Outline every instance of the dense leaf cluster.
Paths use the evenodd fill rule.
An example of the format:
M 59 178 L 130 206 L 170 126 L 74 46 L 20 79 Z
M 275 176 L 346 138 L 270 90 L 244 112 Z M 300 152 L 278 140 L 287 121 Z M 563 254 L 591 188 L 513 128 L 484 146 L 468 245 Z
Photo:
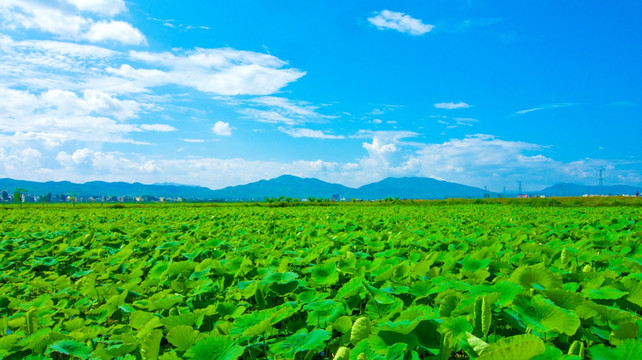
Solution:
M 467 205 L 445 207 L 353 206 L 287 208 L 241 207 L 206 208 L 202 207 L 50 210 L 36 209 L 5 211 L 0 224 L 0 358 L 163 359 L 369 359 L 476 358 L 483 359 L 632 358 L 642 353 L 641 321 L 642 299 L 642 211 L 638 208 L 527 208 Z

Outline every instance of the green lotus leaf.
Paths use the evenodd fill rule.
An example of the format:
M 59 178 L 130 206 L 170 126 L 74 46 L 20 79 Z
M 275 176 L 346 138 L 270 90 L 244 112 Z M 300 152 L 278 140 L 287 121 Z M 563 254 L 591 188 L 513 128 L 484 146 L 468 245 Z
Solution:
M 269 290 L 281 296 L 289 294 L 295 291 L 299 286 L 299 282 L 295 280 L 287 283 L 272 283 L 268 286 Z
M 278 273 L 272 273 L 261 280 L 261 284 L 268 284 L 272 283 L 285 284 L 289 283 L 298 278 L 298 274 L 290 272 L 280 273 L 276 272 Z
M 274 325 L 281 321 L 288 318 L 297 313 L 297 311 L 301 308 L 301 304 L 295 301 L 291 302 L 287 302 L 281 305 L 279 305 L 270 309 L 271 319 L 270 321 L 271 325 Z
M 387 348 L 385 359 L 388 360 L 403 360 L 405 355 L 408 344 L 402 343 L 396 343 Z
M 190 312 L 183 314 L 165 317 L 160 319 L 160 323 L 164 325 L 168 330 L 176 326 L 186 325 L 192 327 L 194 326 L 199 327 L 201 324 L 205 315 L 204 315 L 202 311 L 196 312 Z
M 592 359 L 595 360 L 603 360 L 626 359 L 638 359 L 642 353 L 642 341 L 633 339 L 627 339 L 619 342 L 619 344 L 614 348 L 609 347 L 601 344 L 592 346 L 588 349 Z
M 54 352 L 73 357 L 77 357 L 83 359 L 88 359 L 91 355 L 91 348 L 84 344 L 78 341 L 74 340 L 61 340 L 53 343 L 48 346 L 46 353 L 48 355 Z
M 241 316 L 235 319 L 231 329 L 230 330 L 230 335 L 247 336 L 253 336 L 263 334 L 270 328 L 271 314 L 267 311 L 260 311 Z
M 208 266 L 204 269 L 199 271 L 195 271 L 189 276 L 189 280 L 200 280 L 204 278 L 209 274 L 211 268 L 212 267 Z
M 162 339 L 162 334 L 161 330 L 156 329 L 149 332 L 142 340 L 140 346 L 140 352 L 142 360 L 157 360 L 160 350 L 160 343 Z
M 378 318 L 383 321 L 387 320 L 393 317 L 403 309 L 404 304 L 402 300 L 398 298 L 390 298 L 394 301 L 391 303 L 380 303 L 374 299 L 367 302 L 365 310 L 367 315 L 371 318 L 375 319 Z
M 642 307 L 642 282 L 631 279 L 624 283 L 626 284 L 629 294 L 626 299 L 627 300 L 641 307 Z
M 346 333 L 350 331 L 351 331 L 352 326 L 353 322 L 349 316 L 340 316 L 332 325 L 334 330 L 335 330 L 342 333 Z
M 562 359 L 569 360 L 581 360 L 584 358 L 575 357 L 571 355 L 564 355 L 561 350 L 553 346 L 545 345 L 545 351 L 542 353 L 532 358 L 534 360 L 558 360 Z
M 185 351 L 189 349 L 196 341 L 200 332 L 187 325 L 179 325 L 174 327 L 168 332 L 167 337 L 168 342 L 175 346 L 179 351 Z
M 58 264 L 59 260 L 53 257 L 48 256 L 46 257 L 38 257 L 34 258 L 34 260 L 32 264 L 32 267 L 43 266 L 50 267 L 55 265 Z
M 244 352 L 245 349 L 235 344 L 233 340 L 225 336 L 211 336 L 206 338 L 205 338 L 198 341 L 186 351 L 184 357 L 191 359 L 206 359 L 229 360 L 237 360 Z
M 155 316 L 151 313 L 139 310 L 139 311 L 134 312 L 130 317 L 129 323 L 132 328 L 138 329 L 142 328 L 148 321 L 152 320 Z
M 313 302 L 322 300 L 326 298 L 330 295 L 329 293 L 314 291 L 303 291 L 297 295 L 297 301 L 298 301 L 304 304 L 308 304 Z
M 467 316 L 460 316 L 458 317 L 450 317 L 443 319 L 443 322 L 439 326 L 442 333 L 450 333 L 454 340 L 466 340 L 466 333 L 472 333 L 473 329 L 472 325 L 467 321 Z
M 529 334 L 524 334 L 504 338 L 495 343 L 489 344 L 482 352 L 478 360 L 503 360 L 507 359 L 516 360 L 529 360 L 542 353 L 546 350 L 544 343 L 541 339 L 536 336 Z
M 490 258 L 484 259 L 476 259 L 468 257 L 466 257 L 462 262 L 462 270 L 467 271 L 474 272 L 479 270 L 488 268 L 488 266 L 491 260 Z
M 372 327 L 370 319 L 366 317 L 360 317 L 353 323 L 352 328 L 350 332 L 350 341 L 353 345 L 357 345 L 361 341 L 369 337 L 372 332 Z
M 615 289 L 609 288 L 602 288 L 598 289 L 586 289 L 581 292 L 588 298 L 592 300 L 613 300 L 621 298 L 629 293 Z
M 497 293 L 497 298 L 492 302 L 496 308 L 503 308 L 511 304 L 517 294 L 523 293 L 522 287 L 514 282 L 506 281 L 499 281 L 492 286 L 486 285 L 478 285 L 469 291 L 470 294 L 475 296 L 484 295 L 490 295 L 494 293 Z
M 535 331 L 543 334 L 549 331 L 554 331 L 567 334 L 568 336 L 574 335 L 580 325 L 580 321 L 577 315 L 573 312 L 559 307 L 549 300 L 539 295 L 537 295 L 529 299 L 525 296 L 520 296 L 515 299 L 513 305 L 513 309 L 518 313 L 521 320 L 525 325 L 531 328 Z
M 13 344 L 17 342 L 20 338 L 16 335 L 14 334 L 11 334 L 7 335 L 3 335 L 0 339 L 0 350 L 10 350 Z
M 485 350 L 489 345 L 488 343 L 468 332 L 465 333 L 466 337 L 465 342 L 460 342 L 466 352 L 468 352 L 471 358 L 475 358 Z
M 166 296 L 152 301 L 152 306 L 150 309 L 154 310 L 158 309 L 163 310 L 169 309 L 183 302 L 183 297 L 180 295 L 174 295 L 170 296 Z
M 426 306 L 413 306 L 401 312 L 394 322 L 387 322 L 383 323 L 379 326 L 380 331 L 391 331 L 406 335 L 413 331 L 422 321 L 432 318 L 433 310 Z
M 609 341 L 614 345 L 617 345 L 621 340 L 630 339 L 635 339 L 637 335 L 639 328 L 638 324 L 632 322 L 629 323 L 624 323 L 618 326 L 611 332 Z
M 307 324 L 318 327 L 325 328 L 329 322 L 330 324 L 346 313 L 344 305 L 333 300 L 328 299 L 326 300 L 317 301 L 304 306 L 304 310 L 308 311 L 307 318 Z
M 439 313 L 440 317 L 445 318 L 447 318 L 451 316 L 452 311 L 456 308 L 459 303 L 459 297 L 456 295 L 449 295 L 445 297 L 444 297 L 439 304 Z
M 558 306 L 568 310 L 574 310 L 585 302 L 585 299 L 579 294 L 575 292 L 559 289 L 543 290 L 542 292 L 545 296 Z
M 181 242 L 173 241 L 167 241 L 169 242 L 164 242 L 164 243 L 156 247 L 155 250 L 163 250 L 165 249 L 174 248 L 181 244 L 179 243 Z
M 372 334 L 368 338 L 361 341 L 350 351 L 350 360 L 385 360 L 385 356 L 388 346 L 379 336 Z
M 271 351 L 286 359 L 294 359 L 298 352 L 313 351 L 317 351 L 325 347 L 325 342 L 331 337 L 331 333 L 329 331 L 317 329 L 309 333 L 308 333 L 306 329 L 302 329 L 296 333 L 285 338 L 269 346 Z
M 181 358 L 177 355 L 175 351 L 168 351 L 170 352 L 165 352 L 161 355 L 159 356 L 158 360 L 181 360 Z
M 474 329 L 473 333 L 477 336 L 481 337 L 487 335 L 490 328 L 491 321 L 492 317 L 492 313 L 490 303 L 487 296 L 482 296 L 476 298 L 474 302 L 473 319 L 473 325 Z
M 311 279 L 313 283 L 318 285 L 325 286 L 330 286 L 336 283 L 339 279 L 339 274 L 335 263 L 329 262 L 327 263 L 313 266 L 311 272 Z
M 333 360 L 349 360 L 350 358 L 350 349 L 344 346 L 340 347 L 339 347 L 333 358 Z
M 521 266 L 516 269 L 511 276 L 511 280 L 520 285 L 525 289 L 528 290 L 532 288 L 551 289 L 557 289 L 562 287 L 562 282 L 558 276 L 545 268 L 544 267 L 535 265 L 536 266 Z
M 344 283 L 338 291 L 336 297 L 337 300 L 345 299 L 359 294 L 362 291 L 363 287 L 362 283 L 362 279 L 358 277 L 353 277 L 348 282 Z
M 168 262 L 162 261 L 157 263 L 152 267 L 147 275 L 147 277 L 152 279 L 159 280 L 164 273 L 165 273 L 169 266 Z
M 614 307 L 601 305 L 595 303 L 590 301 L 585 301 L 581 306 L 577 307 L 576 312 L 580 318 L 585 319 L 596 317 L 614 324 L 618 324 L 622 323 L 635 321 L 635 318 L 629 313 Z

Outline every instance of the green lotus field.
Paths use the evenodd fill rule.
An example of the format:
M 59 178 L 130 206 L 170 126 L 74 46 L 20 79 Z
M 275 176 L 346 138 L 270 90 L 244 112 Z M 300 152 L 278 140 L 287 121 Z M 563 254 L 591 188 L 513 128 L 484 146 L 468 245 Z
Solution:
M 447 206 L 362 205 L 356 204 L 270 208 L 256 205 L 220 206 L 169 206 L 58 208 L 34 207 L 0 209 L 0 359 L 372 359 L 633 359 L 642 357 L 642 207 L 536 207 L 470 203 Z

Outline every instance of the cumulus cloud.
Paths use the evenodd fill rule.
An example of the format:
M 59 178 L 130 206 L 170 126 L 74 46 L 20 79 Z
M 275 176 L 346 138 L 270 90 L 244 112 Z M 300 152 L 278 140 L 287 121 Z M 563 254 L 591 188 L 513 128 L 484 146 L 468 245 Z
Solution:
M 490 191 L 500 191 L 504 185 L 510 191 L 517 187 L 517 181 L 523 181 L 525 190 L 538 190 L 559 181 L 589 183 L 595 179 L 595 168 L 607 167 L 612 180 L 636 184 L 642 181 L 639 171 L 626 168 L 627 163 L 593 159 L 586 159 L 570 162 L 558 161 L 545 155 L 547 148 L 537 144 L 499 139 L 491 135 L 477 134 L 438 143 L 428 143 L 424 144 L 396 142 L 375 137 L 361 144 L 366 155 L 353 161 L 339 162 L 320 159 L 285 161 L 265 161 L 236 158 L 227 159 L 207 158 L 167 159 L 91 149 L 86 147 L 63 151 L 49 155 L 27 146 L 19 149 L 0 146 L 0 175 L 33 180 L 67 180 L 81 182 L 94 180 L 117 181 L 137 181 L 145 183 L 156 183 L 160 181 L 207 186 L 213 188 L 218 188 L 272 178 L 284 174 L 291 174 L 303 177 L 312 177 L 356 187 L 392 176 L 425 176 L 480 187 L 488 185 Z M 0 144 L 7 144 L 4 138 L 0 134 Z
M 469 108 L 470 106 L 469 104 L 459 101 L 461 102 L 454 103 L 456 102 L 448 102 L 436 103 L 435 102 L 434 107 L 438 109 L 443 109 L 450 110 L 464 108 Z
M 368 18 L 368 21 L 379 29 L 390 29 L 405 33 L 412 35 L 422 35 L 431 31 L 434 27 L 433 25 L 425 24 L 419 19 L 414 18 L 402 12 L 395 12 L 387 10 L 384 10 L 379 12 L 375 12 L 375 16 Z
M 90 176 L 78 178 L 81 181 L 87 181 L 93 177 L 95 179 L 106 177 L 111 181 L 115 181 L 111 176 L 112 173 L 122 176 L 127 173 L 134 175 L 155 175 L 160 169 L 157 165 L 155 160 L 149 160 L 140 158 L 130 159 L 120 153 L 95 151 L 88 148 L 83 148 L 77 150 L 70 154 L 64 151 L 59 152 L 56 156 L 56 161 L 67 171 L 82 171 L 90 173 Z
M 123 65 L 117 68 L 108 68 L 109 73 L 140 83 L 142 87 L 147 87 L 173 84 L 191 87 L 203 92 L 219 95 L 267 95 L 276 92 L 288 84 L 302 77 L 306 73 L 299 70 L 287 67 L 287 63 L 271 55 L 228 48 L 210 49 L 198 49 L 175 54 L 167 52 L 157 53 L 132 51 L 129 56 L 134 60 L 141 61 L 160 68 L 147 69 L 143 68 L 135 68 L 130 65 Z
M 336 135 L 325 133 L 320 130 L 316 130 L 305 128 L 289 128 L 279 127 L 278 129 L 282 132 L 296 138 L 305 138 L 328 139 L 343 139 L 346 138 L 342 135 Z
M 370 159 L 374 161 L 374 164 L 378 164 L 389 165 L 389 155 L 398 151 L 398 149 L 394 143 L 384 143 L 379 137 L 375 136 L 372 141 L 372 143 L 368 143 L 366 142 L 362 143 L 363 148 L 369 153 Z
M 176 131 L 178 130 L 174 127 L 169 125 L 163 124 L 144 124 L 140 125 L 141 129 L 148 131 L 165 132 L 171 132 Z
M 75 6 L 78 10 L 91 12 L 107 16 L 113 16 L 126 11 L 127 9 L 124 0 L 66 0 L 67 3 Z
M 70 12 L 70 8 L 29 0 L 3 0 L 0 4 L 0 22 L 6 28 L 12 29 L 21 28 L 40 31 L 51 34 L 63 39 L 76 40 L 85 39 L 93 42 L 110 41 L 116 41 L 126 45 L 138 45 L 146 43 L 145 38 L 140 31 L 128 23 L 122 21 L 104 20 L 97 21 L 90 17 L 86 17 L 77 12 Z M 109 16 L 113 16 L 127 9 L 123 0 L 66 0 L 79 11 L 87 11 Z
M 212 130 L 216 135 L 223 136 L 231 136 L 232 134 L 232 130 L 229 123 L 221 121 L 217 121 L 213 127 Z
M 91 24 L 90 28 L 82 37 L 92 42 L 111 41 L 115 41 L 125 45 L 139 45 L 146 44 L 146 38 L 141 32 L 130 24 L 122 21 L 116 21 L 113 20 L 109 21 L 101 21 Z
M 131 100 L 121 100 L 100 92 L 92 90 L 87 90 L 80 96 L 73 92 L 62 90 L 49 90 L 39 94 L 24 90 L 17 90 L 0 87 L 0 98 L 6 99 L 0 105 L 0 132 L 13 133 L 13 138 L 17 139 L 42 141 L 49 146 L 56 146 L 68 141 L 107 142 L 133 142 L 123 136 L 137 129 L 135 125 L 121 123 L 119 120 L 135 118 L 140 105 L 136 102 Z
M 90 24 L 90 20 L 78 15 L 67 13 L 59 9 L 27 0 L 5 0 L 0 3 L 0 15 L 2 23 L 5 27 L 12 29 L 21 28 L 37 30 L 49 33 L 65 38 L 77 38 L 80 33 Z

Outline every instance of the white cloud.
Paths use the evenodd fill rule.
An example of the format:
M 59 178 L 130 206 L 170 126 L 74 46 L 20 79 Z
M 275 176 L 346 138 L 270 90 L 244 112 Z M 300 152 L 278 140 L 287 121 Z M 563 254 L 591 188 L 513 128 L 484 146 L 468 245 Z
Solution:
M 372 144 L 366 142 L 362 143 L 363 148 L 367 151 L 369 155 L 371 160 L 373 160 L 375 164 L 389 165 L 389 158 L 390 154 L 397 152 L 398 150 L 394 143 L 384 143 L 379 137 L 375 136 L 372 141 Z
M 131 100 L 121 100 L 95 90 L 87 90 L 80 96 L 73 92 L 62 90 L 49 90 L 38 94 L 23 90 L 17 90 L 0 87 L 0 98 L 5 99 L 0 104 L 0 133 L 14 133 L 8 141 L 37 141 L 42 142 L 49 146 L 57 146 L 69 141 L 98 142 L 134 142 L 123 136 L 138 129 L 135 125 L 120 123 L 120 120 L 136 118 L 139 107 L 139 103 Z
M 136 69 L 129 65 L 123 65 L 118 68 L 109 68 L 108 72 L 138 83 L 143 87 L 158 86 L 168 84 L 174 84 L 191 87 L 203 92 L 221 95 L 267 95 L 278 91 L 288 84 L 302 77 L 306 73 L 295 69 L 286 67 L 287 63 L 271 55 L 247 51 L 242 51 L 229 48 L 211 49 L 198 49 L 177 55 L 167 52 L 160 53 L 140 52 L 132 51 L 129 56 L 134 60 L 166 68 L 166 70 L 161 70 L 157 68 L 149 69 Z
M 304 128 L 289 128 L 279 127 L 278 130 L 293 137 L 298 138 L 306 138 L 329 139 L 343 139 L 346 138 L 342 135 L 334 135 L 325 133 L 320 130 L 315 130 Z
M 142 124 L 140 125 L 141 129 L 148 131 L 165 132 L 171 132 L 176 131 L 178 130 L 174 127 L 169 125 L 163 124 Z
M 168 182 L 208 186 L 212 188 L 219 188 L 272 178 L 284 174 L 291 174 L 303 177 L 315 177 L 323 180 L 356 187 L 392 176 L 425 176 L 480 187 L 488 185 L 490 191 L 501 191 L 504 185 L 510 191 L 515 189 L 518 181 L 523 181 L 526 191 L 537 190 L 557 182 L 595 183 L 596 168 L 607 168 L 611 181 L 640 184 L 642 177 L 639 171 L 627 169 L 627 163 L 593 159 L 586 159 L 570 162 L 557 161 L 545 155 L 546 148 L 540 145 L 516 141 L 502 140 L 490 135 L 478 134 L 439 143 L 411 144 L 374 137 L 371 142 L 364 142 L 362 146 L 367 155 L 354 161 L 337 162 L 320 159 L 285 161 L 264 161 L 235 158 L 230 159 L 210 158 L 191 158 L 174 160 L 98 150 L 86 147 L 50 153 L 45 153 L 19 142 L 22 147 L 7 147 L 5 139 L 0 136 L 0 177 L 9 177 L 40 181 L 61 180 L 84 182 L 93 180 L 141 182 L 146 183 Z
M 542 110 L 544 110 L 545 109 L 541 107 L 537 107 L 535 108 L 531 108 L 518 111 L 515 112 L 516 115 L 521 115 L 532 112 Z
M 65 38 L 77 38 L 80 33 L 89 25 L 91 21 L 81 16 L 66 13 L 59 9 L 28 0 L 3 0 L 0 4 L 0 17 L 2 21 L 2 25 L 10 29 L 21 28 L 38 30 L 50 33 Z
M 91 12 L 107 16 L 113 16 L 126 11 L 127 9 L 124 0 L 66 0 L 66 2 L 76 7 L 78 10 Z
M 183 141 L 190 143 L 203 143 L 206 141 L 202 139 L 183 139 Z
M 160 169 L 157 165 L 155 160 L 139 159 L 130 159 L 118 153 L 113 152 L 109 153 L 82 148 L 75 151 L 72 154 L 62 151 L 58 153 L 55 159 L 67 172 L 72 171 L 82 172 L 91 174 L 90 176 L 82 175 L 76 178 L 84 182 L 96 175 L 93 179 L 98 179 L 106 177 L 110 181 L 114 181 L 111 175 L 113 173 L 122 176 L 127 173 L 134 175 L 142 176 L 147 175 L 156 176 Z
M 553 104 L 541 105 L 537 107 L 516 111 L 513 115 L 514 116 L 524 115 L 525 114 L 537 111 L 547 110 L 559 108 L 562 108 L 574 105 L 573 103 L 555 103 Z
M 130 24 L 122 21 L 109 20 L 111 21 L 100 21 L 92 24 L 87 32 L 82 37 L 93 42 L 109 41 L 109 40 L 118 42 L 125 45 L 139 45 L 146 44 L 146 37 L 137 29 Z
M 416 19 L 402 12 L 395 12 L 387 10 L 384 10 L 379 12 L 375 12 L 375 16 L 368 18 L 368 21 L 379 29 L 391 29 L 412 35 L 422 35 L 431 31 L 434 27 L 433 25 L 425 24 L 419 19 Z
M 3 0 L 0 4 L 0 20 L 3 27 L 10 29 L 23 28 L 37 30 L 54 35 L 62 39 L 77 40 L 84 39 L 94 42 L 98 42 L 110 40 L 119 42 L 126 45 L 138 45 L 146 43 L 144 35 L 137 29 L 130 24 L 122 21 L 108 20 L 95 21 L 94 19 L 66 11 L 67 9 L 50 4 L 45 4 L 31 0 Z M 77 9 L 100 13 L 104 15 L 114 15 L 126 9 L 123 0 L 108 1 L 104 0 L 67 0 L 70 4 L 74 5 Z
M 461 102 L 454 103 L 456 102 L 449 102 L 435 103 L 434 106 L 435 108 L 442 109 L 450 110 L 464 108 L 469 108 L 470 106 L 469 104 L 459 101 Z
M 421 134 L 412 131 L 400 130 L 380 131 L 364 130 L 360 130 L 355 134 L 350 136 L 350 138 L 368 138 L 373 139 L 376 137 L 384 141 L 388 141 L 397 142 L 405 138 L 412 138 L 417 136 Z
M 215 98 L 226 104 L 235 108 L 237 112 L 249 118 L 259 122 L 277 124 L 283 124 L 291 126 L 312 122 L 323 122 L 337 117 L 326 115 L 316 112 L 319 107 L 304 101 L 300 101 L 289 99 L 283 97 L 267 96 L 260 97 L 245 100 L 226 98 Z
M 212 130 L 216 135 L 223 136 L 230 136 L 232 135 L 232 131 L 228 122 L 218 121 L 217 121 L 213 127 Z

